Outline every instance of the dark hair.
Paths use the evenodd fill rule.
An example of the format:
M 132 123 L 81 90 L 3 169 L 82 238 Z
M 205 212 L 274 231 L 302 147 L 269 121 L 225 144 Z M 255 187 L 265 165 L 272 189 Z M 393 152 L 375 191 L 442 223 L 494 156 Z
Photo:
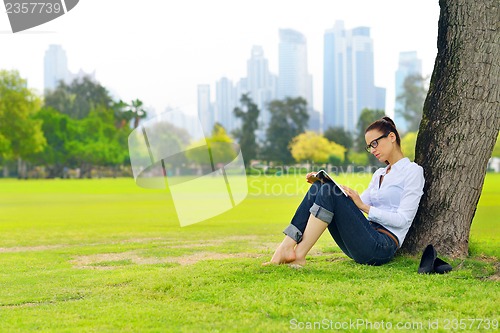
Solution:
M 365 133 L 372 130 L 377 130 L 385 134 L 390 134 L 388 133 L 393 132 L 396 136 L 396 141 L 399 147 L 401 147 L 401 141 L 400 136 L 396 128 L 394 121 L 390 118 L 386 116 L 370 124 L 365 131 Z

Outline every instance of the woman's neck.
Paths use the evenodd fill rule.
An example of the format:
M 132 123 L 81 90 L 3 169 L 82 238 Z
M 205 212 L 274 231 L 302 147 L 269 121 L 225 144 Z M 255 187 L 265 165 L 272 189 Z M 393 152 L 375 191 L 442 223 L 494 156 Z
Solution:
M 395 151 L 394 152 L 394 153 L 389 157 L 387 161 L 389 162 L 389 167 L 390 167 L 400 160 L 404 158 L 404 157 L 403 153 L 399 150 Z

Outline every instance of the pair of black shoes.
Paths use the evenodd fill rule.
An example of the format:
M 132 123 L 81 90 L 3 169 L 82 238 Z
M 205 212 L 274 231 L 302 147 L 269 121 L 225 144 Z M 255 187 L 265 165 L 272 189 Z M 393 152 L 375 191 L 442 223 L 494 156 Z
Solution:
M 418 270 L 418 274 L 427 274 L 434 273 L 443 274 L 452 271 L 452 266 L 446 262 L 439 258 L 437 258 L 437 252 L 431 243 L 429 244 L 424 251 L 422 256 Z

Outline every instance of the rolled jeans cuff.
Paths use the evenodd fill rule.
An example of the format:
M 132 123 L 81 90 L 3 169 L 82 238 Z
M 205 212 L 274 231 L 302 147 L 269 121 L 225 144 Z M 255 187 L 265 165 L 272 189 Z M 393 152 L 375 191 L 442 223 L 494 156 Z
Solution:
M 291 224 L 283 231 L 284 234 L 295 240 L 298 244 L 302 239 L 303 234 L 302 233 L 295 225 Z
M 314 203 L 310 210 L 309 210 L 311 214 L 324 222 L 328 224 L 330 224 L 333 219 L 334 214 L 328 210 Z

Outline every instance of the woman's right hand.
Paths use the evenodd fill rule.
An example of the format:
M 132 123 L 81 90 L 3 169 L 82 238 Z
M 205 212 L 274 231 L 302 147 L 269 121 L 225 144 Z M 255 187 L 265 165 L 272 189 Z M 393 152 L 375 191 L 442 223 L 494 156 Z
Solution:
M 311 184 L 312 184 L 316 181 L 320 179 L 316 177 L 317 172 L 311 172 L 306 175 L 306 181 Z

